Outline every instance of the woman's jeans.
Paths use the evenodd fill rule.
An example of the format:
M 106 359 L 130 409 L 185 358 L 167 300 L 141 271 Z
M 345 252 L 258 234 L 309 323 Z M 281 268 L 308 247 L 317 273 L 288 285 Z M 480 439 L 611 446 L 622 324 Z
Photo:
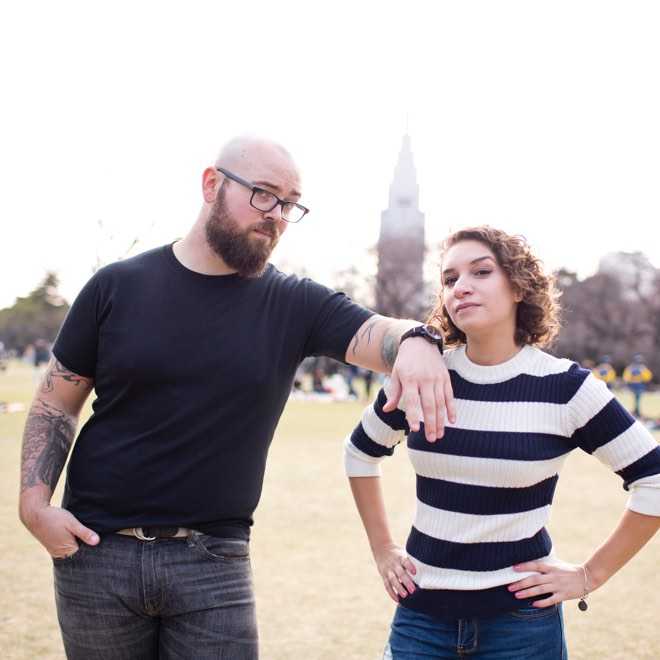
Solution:
M 470 658 L 481 660 L 563 660 L 568 657 L 565 643 L 561 605 L 542 608 L 525 607 L 513 612 L 475 619 L 439 619 L 399 606 L 395 613 L 388 645 L 383 659 L 404 660 L 417 660 Z
M 195 533 L 184 539 L 159 539 L 145 543 L 132 537 L 114 534 L 105 535 L 98 546 L 80 545 L 80 549 L 70 558 L 53 560 L 57 611 L 67 657 L 71 660 L 100 660 L 211 659 L 254 660 L 259 656 L 248 541 L 231 538 L 218 538 Z

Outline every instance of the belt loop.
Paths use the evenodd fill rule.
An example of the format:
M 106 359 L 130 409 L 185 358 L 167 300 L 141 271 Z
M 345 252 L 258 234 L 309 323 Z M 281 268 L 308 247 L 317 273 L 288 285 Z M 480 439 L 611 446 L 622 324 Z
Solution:
M 144 535 L 142 527 L 135 527 L 137 528 L 133 528 L 133 530 L 134 536 L 140 540 L 145 541 L 152 541 L 156 540 L 156 537 L 148 537 Z

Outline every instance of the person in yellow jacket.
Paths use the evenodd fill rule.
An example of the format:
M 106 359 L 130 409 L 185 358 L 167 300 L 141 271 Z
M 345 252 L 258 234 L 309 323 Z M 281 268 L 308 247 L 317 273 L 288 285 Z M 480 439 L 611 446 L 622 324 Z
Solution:
M 625 369 L 623 373 L 623 379 L 633 393 L 635 402 L 634 415 L 641 418 L 640 406 L 641 396 L 645 392 L 647 385 L 651 380 L 653 375 L 643 362 L 643 357 L 639 354 L 635 354 L 631 363 Z
M 611 362 L 610 356 L 605 355 L 597 366 L 592 369 L 593 375 L 598 379 L 604 381 L 609 389 L 611 389 L 616 378 L 616 373 L 610 362 Z

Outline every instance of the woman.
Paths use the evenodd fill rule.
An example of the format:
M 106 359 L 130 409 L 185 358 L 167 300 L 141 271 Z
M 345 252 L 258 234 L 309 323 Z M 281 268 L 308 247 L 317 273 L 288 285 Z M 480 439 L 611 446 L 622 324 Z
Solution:
M 660 448 L 650 433 L 623 408 L 605 386 L 579 365 L 541 351 L 558 333 L 558 305 L 552 277 L 546 276 L 524 240 L 486 226 L 458 231 L 445 240 L 442 258 L 442 281 L 439 302 L 430 320 L 441 326 L 447 348 L 445 356 L 456 400 L 457 423 L 447 425 L 445 436 L 434 443 L 427 443 L 422 430 L 410 433 L 403 412 L 384 413 L 385 393 L 381 391 L 345 444 L 345 463 L 354 496 L 388 595 L 398 603 L 385 656 L 399 660 L 457 657 L 550 660 L 567 657 L 561 611 L 561 601 L 580 598 L 579 609 L 586 609 L 586 596 L 600 587 L 646 543 L 660 527 Z M 580 566 L 561 562 L 553 556 L 551 539 L 545 530 L 559 470 L 569 452 L 578 447 L 602 460 L 621 476 L 631 496 L 619 525 L 607 540 Z M 405 551 L 394 544 L 389 531 L 380 486 L 378 462 L 405 437 L 417 479 L 417 511 Z

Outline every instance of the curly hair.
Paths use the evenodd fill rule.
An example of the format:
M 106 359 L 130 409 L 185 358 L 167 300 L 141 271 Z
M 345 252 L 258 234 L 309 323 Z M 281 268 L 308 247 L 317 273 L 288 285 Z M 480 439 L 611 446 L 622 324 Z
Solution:
M 525 238 L 518 235 L 510 235 L 501 230 L 484 225 L 459 230 L 448 236 L 442 243 L 441 258 L 452 247 L 460 242 L 469 240 L 478 241 L 490 249 L 511 284 L 514 292 L 522 297 L 517 307 L 515 335 L 514 339 L 517 345 L 536 345 L 542 347 L 550 345 L 560 330 L 560 310 L 559 299 L 560 293 L 557 288 L 554 276 L 545 273 L 541 261 L 533 254 Z M 439 324 L 443 332 L 445 344 L 449 346 L 466 344 L 466 336 L 452 321 L 443 303 L 443 288 L 441 287 L 436 305 L 427 322 Z

